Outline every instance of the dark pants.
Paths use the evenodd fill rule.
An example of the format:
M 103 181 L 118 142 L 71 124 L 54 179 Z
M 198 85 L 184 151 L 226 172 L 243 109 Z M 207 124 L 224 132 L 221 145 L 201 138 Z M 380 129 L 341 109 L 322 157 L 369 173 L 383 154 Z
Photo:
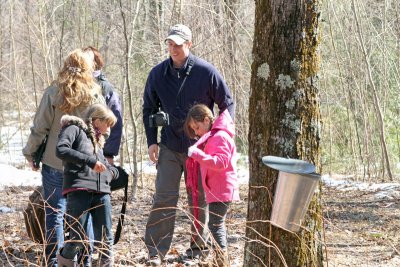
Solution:
M 214 240 L 213 240 L 220 249 L 225 250 L 227 249 L 227 237 L 225 223 L 226 216 L 229 206 L 230 202 L 215 202 L 213 203 L 209 203 L 209 218 L 208 227 L 212 235 Z
M 105 262 L 109 261 L 112 262 L 113 258 L 112 248 L 113 244 L 112 223 L 112 210 L 110 194 L 89 192 L 87 191 L 74 191 L 67 194 L 67 219 L 68 223 L 69 239 L 66 243 L 62 251 L 62 256 L 67 259 L 74 259 L 75 257 L 88 256 L 90 249 L 88 235 L 86 231 L 88 222 L 91 214 L 92 219 L 95 243 L 99 252 L 101 261 Z
M 157 175 L 155 185 L 156 192 L 153 197 L 153 206 L 148 218 L 145 234 L 145 241 L 150 257 L 158 255 L 163 258 L 170 248 L 171 243 L 174 231 L 177 204 L 179 197 L 179 189 L 181 177 L 185 169 L 185 164 L 187 157 L 186 153 L 179 153 L 172 151 L 160 143 L 160 149 L 157 168 Z M 190 244 L 191 248 L 201 248 L 206 246 L 206 235 L 203 227 L 207 221 L 207 207 L 202 186 L 201 180 L 199 177 L 199 195 L 198 199 L 199 211 L 199 221 L 201 226 L 199 230 L 196 229 L 193 223 L 191 229 L 193 238 Z M 188 197 L 189 201 L 189 206 L 192 207 L 192 197 L 189 193 Z M 191 213 L 194 210 L 190 209 Z

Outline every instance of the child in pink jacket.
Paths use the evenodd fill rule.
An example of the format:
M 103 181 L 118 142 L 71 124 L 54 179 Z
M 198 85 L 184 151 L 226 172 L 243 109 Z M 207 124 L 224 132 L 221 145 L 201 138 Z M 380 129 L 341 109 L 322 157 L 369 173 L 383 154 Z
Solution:
M 227 241 L 225 223 L 226 216 L 230 202 L 239 200 L 238 178 L 236 172 L 236 147 L 234 141 L 234 123 L 227 109 L 215 120 L 211 111 L 206 105 L 199 104 L 194 106 L 189 111 L 184 126 L 186 134 L 191 138 L 200 138 L 193 146 L 189 147 L 187 164 L 187 183 L 189 190 L 196 181 L 198 166 L 201 172 L 202 182 L 209 208 L 209 220 L 208 227 L 216 243 L 215 249 L 215 256 L 212 263 L 218 266 L 229 266 L 229 262 L 227 254 Z

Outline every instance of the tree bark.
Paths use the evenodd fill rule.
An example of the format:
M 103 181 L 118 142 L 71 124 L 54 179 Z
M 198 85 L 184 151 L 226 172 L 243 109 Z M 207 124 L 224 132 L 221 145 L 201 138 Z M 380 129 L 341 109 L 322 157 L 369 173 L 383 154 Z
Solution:
M 320 189 L 314 196 L 300 232 L 291 233 L 271 225 L 268 221 L 272 210 L 272 199 L 277 180 L 277 172 L 262 164 L 261 157 L 268 155 L 287 157 L 306 160 L 314 164 L 320 169 L 320 135 L 321 128 L 317 82 L 320 60 L 318 52 L 319 36 L 319 1 L 279 0 L 256 0 L 255 29 L 253 48 L 253 57 L 249 114 L 249 149 L 250 173 L 248 211 L 246 236 L 248 240 L 245 247 L 244 266 L 322 266 L 322 248 L 321 243 L 322 219 L 320 199 Z

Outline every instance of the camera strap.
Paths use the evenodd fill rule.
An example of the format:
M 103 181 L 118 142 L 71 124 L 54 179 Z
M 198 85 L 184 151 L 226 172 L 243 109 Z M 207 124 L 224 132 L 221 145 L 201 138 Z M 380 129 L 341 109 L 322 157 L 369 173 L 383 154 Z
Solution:
M 183 88 L 187 78 L 190 74 L 191 70 L 195 63 L 195 60 L 193 58 L 189 58 L 188 61 L 186 70 L 185 75 L 185 76 L 181 85 L 178 91 L 176 98 L 176 104 L 178 107 L 178 97 L 181 92 Z

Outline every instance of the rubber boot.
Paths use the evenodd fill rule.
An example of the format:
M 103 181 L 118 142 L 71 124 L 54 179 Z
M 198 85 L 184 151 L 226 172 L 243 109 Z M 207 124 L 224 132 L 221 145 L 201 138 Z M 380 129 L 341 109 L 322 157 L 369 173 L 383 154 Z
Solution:
M 74 261 L 72 259 L 68 259 L 64 258 L 61 254 L 57 254 L 57 262 L 59 267 L 78 267 L 78 264 Z

